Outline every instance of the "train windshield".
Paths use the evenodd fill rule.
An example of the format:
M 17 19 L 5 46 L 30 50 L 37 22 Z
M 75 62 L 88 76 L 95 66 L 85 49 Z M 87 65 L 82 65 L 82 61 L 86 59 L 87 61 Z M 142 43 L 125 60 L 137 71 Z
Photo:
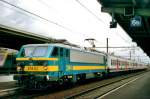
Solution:
M 3 66 L 5 59 L 5 55 L 0 53 L 0 67 Z
M 48 50 L 48 46 L 28 46 L 30 47 L 25 47 L 22 52 L 21 55 L 23 57 L 43 57 L 47 55 Z

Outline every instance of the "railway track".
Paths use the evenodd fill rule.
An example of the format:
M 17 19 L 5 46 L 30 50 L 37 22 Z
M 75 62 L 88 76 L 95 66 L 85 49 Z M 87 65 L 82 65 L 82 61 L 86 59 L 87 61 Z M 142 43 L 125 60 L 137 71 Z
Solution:
M 131 81 L 131 79 L 138 76 L 138 77 L 144 74 L 145 72 L 144 70 L 143 72 L 139 72 L 126 75 L 124 75 L 108 79 L 106 79 L 99 81 L 90 82 L 87 84 L 81 84 L 77 85 L 74 87 L 67 87 L 63 88 L 63 86 L 59 86 L 56 88 L 50 88 L 44 91 L 38 92 L 26 92 L 19 90 L 17 91 L 13 94 L 11 94 L 5 97 L 2 98 L 7 99 L 61 99 L 63 98 L 68 99 L 81 98 L 79 99 L 88 98 L 97 98 L 103 95 L 124 84 Z M 96 91 L 99 91 L 98 94 L 94 94 L 98 92 Z M 119 83 L 121 84 L 116 84 Z M 110 87 L 113 86 L 115 87 Z M 109 87 L 111 88 L 106 88 Z M 108 89 L 110 90 L 105 90 Z
M 124 77 L 121 79 L 110 82 L 97 86 L 94 87 L 86 90 L 84 90 L 78 93 L 76 93 L 72 95 L 65 97 L 65 99 L 84 99 L 82 98 L 87 99 L 101 99 L 106 95 L 126 85 L 142 77 L 145 73 L 145 72 L 141 73 L 136 73 L 133 75 L 129 75 L 131 76 Z
M 14 87 L 14 89 L 2 92 L 0 92 L 1 96 L 0 95 L 0 99 L 33 99 L 31 98 L 41 95 L 39 93 L 31 92 L 26 92 L 23 90 L 21 89 L 23 88 L 17 88 L 15 89 Z
M 18 90 L 22 88 L 20 87 L 14 87 L 16 88 L 12 88 L 3 90 L 0 91 L 0 97 L 4 96 L 9 94 L 9 95 L 13 94 Z

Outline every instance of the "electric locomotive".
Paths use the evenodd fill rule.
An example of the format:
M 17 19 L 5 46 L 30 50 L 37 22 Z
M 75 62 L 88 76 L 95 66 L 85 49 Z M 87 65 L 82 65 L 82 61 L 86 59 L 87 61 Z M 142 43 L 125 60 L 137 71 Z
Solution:
M 15 62 L 16 64 L 15 60 L 16 62 L 16 56 L 18 52 L 19 51 L 11 49 L 5 48 L 0 48 L 0 74 L 12 74 L 16 73 L 16 65 Z
M 18 80 L 19 84 L 23 85 L 27 88 L 36 89 L 47 88 L 47 86 L 52 85 L 57 83 L 60 84 L 70 82 L 74 83 L 78 81 L 90 78 L 98 77 L 102 77 L 102 76 L 107 74 L 108 70 L 107 63 L 107 55 L 104 53 L 99 52 L 95 52 L 88 50 L 75 47 L 67 45 L 61 44 L 56 44 L 58 43 L 54 44 L 30 44 L 22 46 L 18 54 L 16 59 L 17 63 L 17 70 L 18 74 L 14 75 L 14 80 Z

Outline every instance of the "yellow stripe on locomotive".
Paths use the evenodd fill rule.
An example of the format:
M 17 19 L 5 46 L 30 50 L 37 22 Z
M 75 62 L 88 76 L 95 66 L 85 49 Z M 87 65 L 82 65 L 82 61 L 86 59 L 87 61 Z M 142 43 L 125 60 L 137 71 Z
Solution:
M 96 70 L 105 69 L 107 67 L 105 66 L 73 66 L 73 70 Z
M 54 61 L 58 61 L 58 58 L 37 58 L 33 57 L 35 58 L 16 58 L 17 61 L 23 61 L 36 60 L 40 61 L 44 60 L 47 61 L 45 60 L 50 61 L 48 60 Z
M 23 71 L 28 72 L 53 72 L 51 71 L 55 72 L 53 71 L 59 71 L 59 67 L 57 66 L 24 66 Z M 17 71 L 20 71 L 21 70 L 21 66 L 17 66 Z

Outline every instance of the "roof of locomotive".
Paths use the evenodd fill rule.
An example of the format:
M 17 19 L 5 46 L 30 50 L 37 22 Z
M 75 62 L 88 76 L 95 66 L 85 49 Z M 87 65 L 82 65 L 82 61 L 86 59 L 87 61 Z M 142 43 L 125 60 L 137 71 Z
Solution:
M 106 55 L 106 53 L 99 51 L 93 50 L 87 49 L 89 48 L 82 47 L 72 44 L 73 45 L 68 44 L 56 43 L 46 43 L 44 44 L 28 44 L 23 46 L 23 47 L 36 46 L 48 46 L 61 47 L 74 50 L 79 50 L 80 51 L 87 52 L 95 54 L 99 54 L 107 56 Z
M 23 46 L 23 47 L 36 46 L 50 46 L 57 47 L 61 47 L 69 49 L 76 50 L 84 52 L 88 52 L 89 53 L 103 55 L 107 56 L 107 55 L 112 58 L 116 58 L 128 61 L 136 62 L 133 60 L 132 60 L 122 57 L 109 54 L 107 54 L 107 53 L 95 50 L 94 51 L 88 50 L 84 47 L 81 47 L 77 45 L 72 44 L 68 43 L 70 44 L 56 43 L 46 43 L 44 44 L 28 44 Z

